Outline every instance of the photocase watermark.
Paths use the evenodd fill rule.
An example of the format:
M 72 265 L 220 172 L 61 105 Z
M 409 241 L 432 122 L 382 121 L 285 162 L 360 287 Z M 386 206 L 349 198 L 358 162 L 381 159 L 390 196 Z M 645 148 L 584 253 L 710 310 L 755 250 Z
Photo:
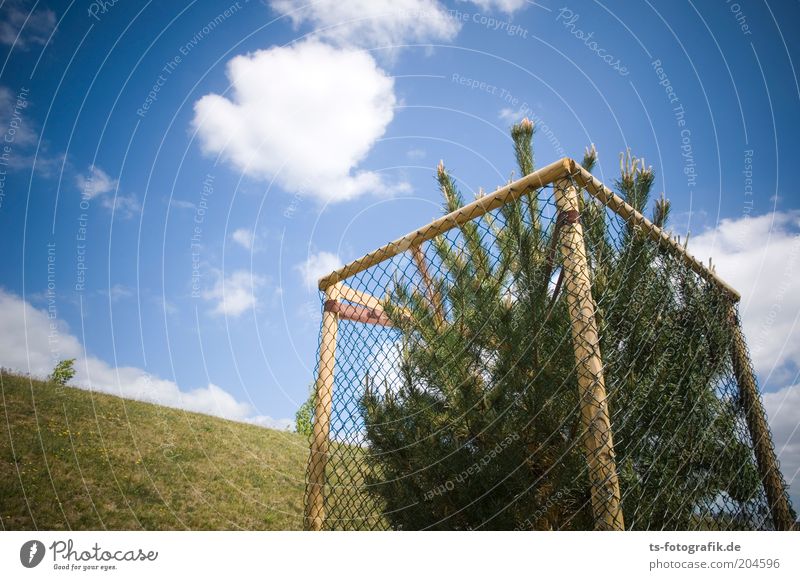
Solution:
M 749 218 L 754 207 L 753 190 L 753 171 L 752 173 L 754 150 L 750 149 L 744 149 L 744 165 L 742 173 L 744 178 L 743 191 L 744 195 L 743 216 Z
M 289 202 L 284 209 L 283 213 L 283 217 L 287 219 L 291 219 L 294 215 L 300 206 L 303 200 L 302 190 L 296 190 Z
M 145 550 L 141 548 L 131 549 L 105 549 L 96 542 L 87 549 L 76 549 L 72 538 L 65 541 L 60 540 L 54 541 L 49 547 L 54 562 L 53 569 L 57 570 L 88 571 L 92 570 L 107 571 L 117 569 L 117 563 L 124 562 L 152 562 L 158 558 L 158 551 L 150 550 Z
M 503 19 L 480 12 L 467 12 L 454 9 L 445 10 L 437 9 L 405 10 L 399 9 L 391 12 L 399 17 L 408 17 L 412 19 L 434 21 L 457 26 L 464 24 L 473 24 L 494 32 L 501 32 L 509 36 L 527 39 L 529 34 L 528 29 L 507 19 Z
M 46 550 L 44 544 L 37 540 L 30 540 L 23 544 L 20 549 L 20 563 L 26 568 L 34 568 L 40 564 L 46 554 Z
M 42 563 L 49 550 L 52 557 L 52 566 L 53 570 L 76 571 L 109 571 L 118 569 L 118 563 L 151 562 L 157 560 L 160 552 L 153 550 L 146 550 L 142 548 L 115 549 L 102 547 L 96 542 L 88 548 L 77 547 L 72 539 L 54 541 L 48 548 L 39 540 L 28 540 L 20 547 L 20 564 L 26 568 L 34 568 Z
M 529 30 L 508 20 L 499 19 L 479 12 L 472 13 L 455 10 L 450 10 L 450 17 L 456 21 L 476 24 L 491 31 L 502 32 L 509 36 L 528 39 Z
M 731 0 L 725 0 L 739 27 L 743 35 L 753 35 L 747 22 L 747 18 L 740 4 Z
M 48 323 L 48 333 L 47 337 L 51 366 L 55 366 L 61 359 L 60 338 L 58 319 L 56 281 L 56 242 L 48 242 L 46 246 L 46 264 L 47 280 L 45 292 L 46 308 Z
M 451 78 L 451 82 L 464 86 L 472 90 L 476 90 L 503 98 L 508 93 L 503 89 L 485 81 L 464 76 L 454 72 Z
M 512 531 L 520 531 L 537 529 L 537 524 L 550 508 L 552 508 L 563 495 L 563 491 L 559 491 L 555 494 L 548 497 L 545 503 L 541 506 L 523 522 Z
M 101 22 L 101 17 L 108 13 L 120 0 L 95 0 L 89 4 L 87 12 L 89 17 L 94 19 L 98 22 Z
M 302 204 L 305 198 L 309 196 L 309 190 L 312 186 L 312 182 L 310 178 L 305 178 L 299 186 L 295 190 L 288 204 L 284 208 L 283 213 L 283 217 L 287 219 L 291 219 Z
M 91 170 L 89 176 L 84 181 L 79 206 L 80 212 L 77 217 L 75 267 L 75 281 L 73 287 L 76 292 L 83 293 L 86 287 L 86 278 L 88 269 L 87 258 L 87 240 L 88 234 L 89 216 L 88 212 L 91 206 L 91 199 L 95 196 L 96 189 L 94 184 L 95 180 L 95 172 Z
M 663 87 L 669 103 L 673 105 L 672 112 L 676 124 L 680 131 L 680 147 L 683 164 L 683 172 L 686 177 L 686 184 L 691 195 L 697 184 L 697 172 L 692 143 L 692 134 L 686 119 L 686 111 L 665 70 L 660 59 L 654 59 L 651 63 L 651 67 L 657 76 L 659 84 Z
M 202 248 L 203 230 L 203 226 L 208 208 L 208 202 L 214 191 L 214 186 L 215 176 L 209 173 L 205 177 L 202 184 L 199 201 L 195 206 L 195 213 L 193 221 L 192 234 L 190 238 L 191 264 L 191 298 L 202 298 L 202 292 L 201 253 Z
M 23 119 L 22 112 L 28 107 L 29 95 L 30 92 L 28 88 L 22 87 L 17 93 L 8 124 L 5 130 L 0 149 L 0 209 L 2 208 L 5 196 L 6 185 L 7 169 L 10 163 L 14 145 L 18 131 L 22 128 Z
M 461 484 L 465 482 L 468 478 L 478 473 L 507 448 L 512 442 L 517 441 L 520 437 L 519 433 L 513 433 L 498 443 L 486 454 L 480 460 L 475 462 L 468 468 L 460 472 L 456 477 L 449 479 L 444 483 L 428 491 L 424 495 L 424 499 L 428 501 L 437 496 L 443 495 L 455 488 L 456 483 Z
M 136 113 L 140 118 L 145 118 L 152 107 L 158 100 L 161 91 L 168 81 L 170 77 L 178 68 L 186 57 L 206 38 L 220 25 L 242 9 L 242 4 L 250 0 L 237 0 L 195 32 L 192 38 L 178 47 L 178 51 L 163 65 L 157 77 L 151 86 L 142 104 L 137 108 Z
M 622 76 L 627 76 L 630 72 L 626 66 L 622 63 L 621 59 L 610 53 L 595 40 L 593 31 L 587 32 L 577 27 L 577 23 L 581 16 L 568 7 L 562 7 L 558 12 L 556 16 L 556 22 L 560 22 L 576 39 L 583 41 L 583 44 L 591 51 L 596 54 L 599 58 Z
M 562 144 L 552 129 L 533 109 L 528 103 L 515 95 L 509 90 L 479 79 L 468 77 L 456 72 L 452 74 L 450 78 L 451 82 L 468 88 L 472 90 L 478 90 L 497 97 L 505 107 L 502 112 L 506 113 L 505 118 L 517 120 L 527 118 L 534 123 L 537 135 L 543 135 L 551 145 L 558 156 L 565 157 L 566 153 Z

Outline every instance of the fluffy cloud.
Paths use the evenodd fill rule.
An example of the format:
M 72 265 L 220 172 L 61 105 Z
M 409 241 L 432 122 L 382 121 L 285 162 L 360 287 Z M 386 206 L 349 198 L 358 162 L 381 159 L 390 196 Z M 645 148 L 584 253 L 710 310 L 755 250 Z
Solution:
M 266 279 L 247 270 L 237 270 L 225 277 L 220 274 L 213 288 L 205 291 L 202 295 L 204 299 L 215 303 L 213 310 L 214 314 L 233 317 L 237 317 L 247 310 L 255 307 L 257 303 L 256 292 L 266 284 Z
M 404 381 L 401 373 L 402 361 L 402 343 L 399 341 L 391 341 L 387 340 L 381 342 L 374 348 L 369 371 L 370 376 L 373 378 L 375 391 L 379 394 L 384 395 L 388 392 L 393 393 L 397 393 Z M 419 386 L 422 386 L 422 381 Z
M 115 191 L 118 186 L 118 180 L 111 178 L 107 173 L 97 166 L 93 165 L 89 167 L 89 174 L 80 174 L 76 176 L 76 184 L 83 195 L 90 199 Z
M 125 219 L 130 219 L 141 212 L 141 206 L 137 197 L 133 194 L 128 195 L 103 196 L 101 199 L 101 205 L 112 212 L 113 215 Z
M 783 389 L 777 392 L 764 394 L 764 404 L 772 431 L 774 444 L 781 464 L 781 470 L 789 485 L 793 505 L 797 508 L 800 504 L 800 383 Z
M 45 46 L 56 24 L 56 14 L 51 10 L 47 9 L 29 10 L 25 3 L 19 0 L 7 0 L 0 8 L 0 43 L 22 49 L 26 49 L 34 45 Z
M 406 152 L 406 157 L 411 161 L 420 161 L 426 157 L 426 152 L 424 149 L 416 148 L 412 148 Z
M 497 116 L 502 120 L 511 123 L 517 123 L 521 121 L 526 115 L 525 111 L 521 109 L 506 108 L 502 108 Z
M 289 418 L 275 419 L 266 415 L 260 415 L 256 416 L 250 417 L 244 422 L 246 422 L 274 429 L 283 430 L 293 430 L 295 425 L 295 421 Z
M 38 139 L 38 135 L 30 125 L 29 120 L 26 114 L 28 105 L 27 97 L 18 99 L 17 95 L 13 94 L 7 87 L 0 86 L 0 126 L 4 132 L 3 139 L 11 139 L 17 146 L 28 147 L 35 144 Z M 9 130 L 13 128 L 13 133 Z
M 234 231 L 231 235 L 231 239 L 236 243 L 245 249 L 251 250 L 253 246 L 253 232 L 246 228 L 239 228 Z
M 302 278 L 308 289 L 316 288 L 319 278 L 339 268 L 343 265 L 339 256 L 329 252 L 321 251 L 317 253 L 309 255 L 307 259 L 295 267 L 299 271 Z
M 193 210 L 197 207 L 194 202 L 184 200 L 171 198 L 169 202 L 170 207 L 179 210 Z
M 375 47 L 394 46 L 412 42 L 424 42 L 438 40 L 448 41 L 454 39 L 459 30 L 459 24 L 437 0 L 315 0 L 311 2 L 304 0 L 271 0 L 270 5 L 275 12 L 289 17 L 295 26 L 307 23 L 314 28 L 313 36 L 342 46 Z M 500 0 L 508 3 L 516 0 Z
M 50 319 L 46 312 L 37 310 L 17 296 L 6 292 L 0 288 L 0 327 L 4 329 L 0 334 L 0 362 L 2 366 L 41 376 L 48 374 L 58 359 L 77 358 L 83 355 L 83 350 L 78 340 L 67 332 L 57 319 Z
M 705 262 L 710 255 L 719 275 L 743 294 L 740 309 L 744 328 L 754 365 L 764 384 L 777 382 L 800 366 L 800 334 L 795 330 L 800 312 L 800 212 L 791 211 L 746 218 L 723 220 L 718 226 L 689 241 L 689 250 Z M 796 384 L 762 395 L 783 474 L 789 484 L 794 506 L 800 505 L 800 386 Z
M 108 296 L 111 302 L 114 303 L 133 297 L 133 289 L 122 284 L 115 284 L 109 288 L 108 292 Z
M 26 171 L 34 169 L 38 175 L 47 178 L 51 177 L 63 166 L 65 158 L 64 154 L 51 155 L 49 142 L 45 139 L 41 139 L 39 133 L 36 121 L 28 111 L 31 105 L 29 89 L 20 88 L 18 92 L 14 93 L 6 87 L 0 86 L 0 132 L 0 137 L 6 145 L 13 144 L 12 150 L 4 163 L 6 169 L 13 171 Z
M 373 58 L 365 53 L 342 50 L 312 40 L 285 47 L 276 47 L 233 58 L 228 64 L 227 72 L 232 88 L 230 97 L 214 94 L 205 95 L 195 103 L 193 123 L 204 152 L 220 156 L 239 170 L 252 178 L 275 179 L 285 189 L 329 201 L 350 199 L 368 192 L 383 193 L 408 190 L 408 184 L 387 184 L 382 176 L 375 172 L 356 169 L 393 118 L 396 99 L 393 90 L 393 79 L 377 66 Z
M 65 326 L 49 316 L 47 311 L 39 310 L 17 296 L 0 289 L 0 327 L 4 328 L 0 336 L 0 366 L 42 377 L 47 375 L 59 359 L 77 358 L 75 382 L 80 387 L 123 397 L 275 428 L 286 428 L 292 424 L 289 419 L 274 420 L 265 415 L 257 415 L 250 404 L 236 400 L 231 394 L 214 384 L 186 391 L 173 382 L 158 377 L 136 367 L 111 367 L 104 361 L 86 354 L 77 338 L 71 335 Z
M 705 261 L 711 256 L 719 274 L 742 294 L 741 310 L 744 329 L 756 370 L 762 376 L 787 366 L 797 368 L 800 364 L 800 334 L 796 328 L 800 307 L 800 212 L 778 212 L 767 215 L 723 221 L 715 228 L 706 232 L 690 241 L 689 250 L 696 256 Z
M 77 175 L 75 180 L 76 184 L 84 198 L 98 200 L 101 206 L 109 210 L 116 217 L 124 219 L 130 219 L 141 212 L 141 206 L 135 194 L 124 195 L 119 192 L 119 181 L 109 175 L 99 167 L 93 165 L 88 168 L 88 173 Z

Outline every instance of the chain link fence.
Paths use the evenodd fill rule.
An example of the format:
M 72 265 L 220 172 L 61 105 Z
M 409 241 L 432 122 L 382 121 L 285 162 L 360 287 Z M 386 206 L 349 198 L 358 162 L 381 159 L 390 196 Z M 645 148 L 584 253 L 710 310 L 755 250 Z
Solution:
M 693 530 L 790 529 L 795 517 L 785 491 L 737 314 L 738 294 L 656 225 L 600 183 L 576 163 L 565 158 L 465 206 L 441 166 L 438 178 L 446 195 L 447 215 L 322 279 L 323 316 L 306 499 L 307 529 Z

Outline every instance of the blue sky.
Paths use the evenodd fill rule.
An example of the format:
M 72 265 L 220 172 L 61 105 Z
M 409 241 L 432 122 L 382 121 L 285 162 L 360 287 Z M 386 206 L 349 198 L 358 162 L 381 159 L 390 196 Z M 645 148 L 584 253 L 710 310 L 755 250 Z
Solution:
M 79 357 L 79 381 L 101 389 L 272 426 L 287 426 L 312 379 L 320 309 L 314 278 L 439 216 L 440 202 L 432 175 L 443 158 L 466 193 L 503 184 L 514 168 L 508 125 L 526 115 L 537 123 L 536 153 L 539 166 L 565 155 L 578 157 L 593 142 L 601 154 L 595 174 L 609 185 L 619 172 L 619 153 L 629 147 L 655 168 L 656 188 L 673 200 L 673 230 L 683 235 L 690 229 L 697 257 L 713 256 L 720 273 L 743 293 L 742 313 L 788 479 L 799 480 L 800 339 L 795 329 L 800 310 L 798 264 L 800 219 L 794 163 L 800 156 L 796 133 L 800 99 L 797 75 L 799 5 L 785 2 L 528 2 L 523 0 L 298 2 L 294 0 L 148 3 L 118 2 L 3 2 L 0 8 L 0 130 L 5 136 L 0 161 L 0 322 L 13 329 L 0 340 L 0 364 L 43 375 L 58 358 Z

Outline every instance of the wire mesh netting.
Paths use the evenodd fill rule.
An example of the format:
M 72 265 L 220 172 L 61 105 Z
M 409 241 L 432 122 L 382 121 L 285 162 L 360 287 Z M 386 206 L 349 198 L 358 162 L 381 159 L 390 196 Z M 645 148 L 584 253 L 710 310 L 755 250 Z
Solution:
M 744 394 L 741 382 L 754 379 L 738 324 L 735 301 L 721 288 L 696 273 L 674 247 L 657 242 L 633 220 L 623 218 L 567 176 L 337 282 L 323 296 L 323 323 L 307 505 L 309 527 L 326 529 L 571 530 L 594 529 L 774 529 L 776 504 L 788 505 L 781 476 L 761 461 L 774 453 L 755 384 Z M 463 202 L 453 198 L 444 209 L 454 212 Z M 764 477 L 774 478 L 772 492 Z

